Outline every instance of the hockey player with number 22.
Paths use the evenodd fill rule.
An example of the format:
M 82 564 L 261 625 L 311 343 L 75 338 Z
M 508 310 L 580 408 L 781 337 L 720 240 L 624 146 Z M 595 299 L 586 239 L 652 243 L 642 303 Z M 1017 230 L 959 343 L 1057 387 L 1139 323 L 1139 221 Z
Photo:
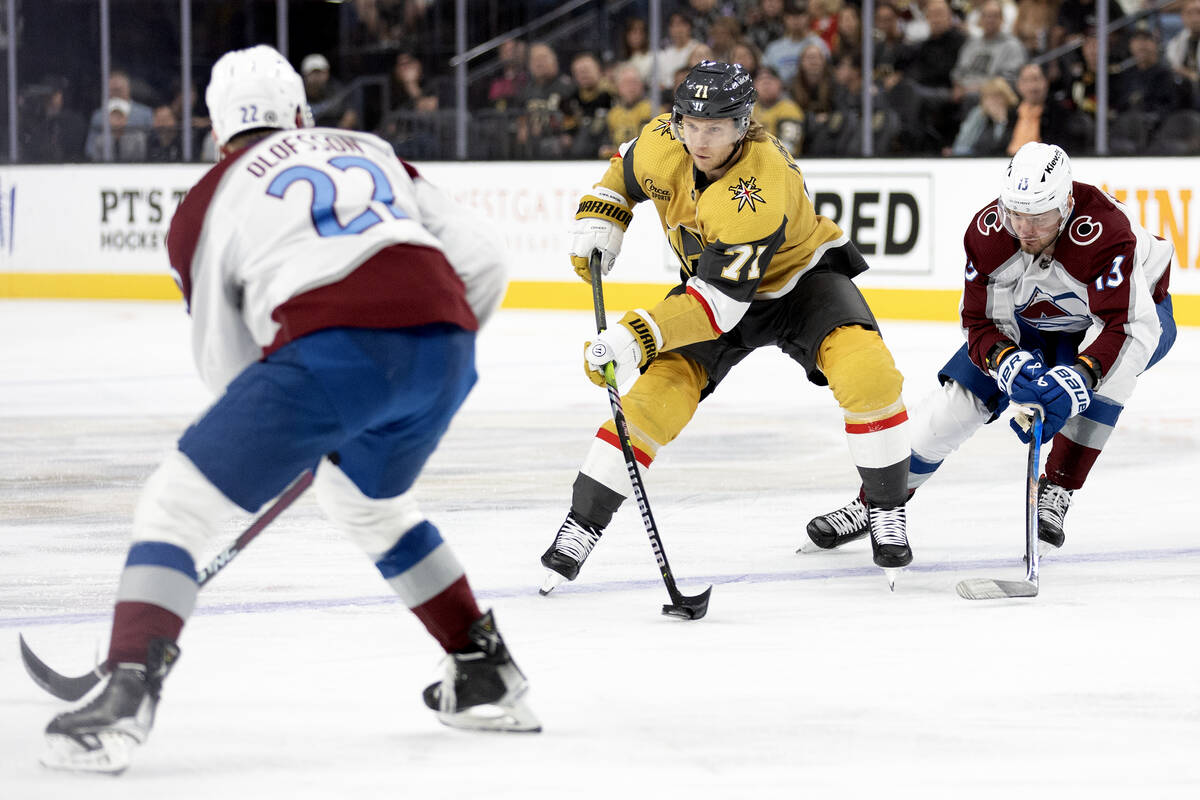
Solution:
M 1042 552 L 1060 548 L 1065 541 L 1064 520 L 1074 491 L 1082 487 L 1134 389 L 1138 375 L 1159 361 L 1174 344 L 1176 329 L 1168 287 L 1174 245 L 1145 231 L 1128 209 L 1096 186 L 1073 180 L 1069 156 L 1058 146 L 1029 142 L 1016 153 L 1006 169 L 999 196 L 977 212 L 965 231 L 966 268 L 960 319 L 967 341 L 938 373 L 941 386 L 927 401 L 914 405 L 910 491 L 922 485 L 952 452 L 985 424 L 997 419 L 1008 405 L 1040 408 L 1044 419 L 1042 442 L 1053 442 L 1038 489 L 1038 535 Z M 821 547 L 835 547 L 866 534 L 867 522 L 861 498 L 809 522 L 808 536 Z M 1020 413 L 1009 423 L 1026 444 L 1030 435 Z
M 224 54 L 214 66 L 206 97 L 222 159 L 191 189 L 170 223 L 168 252 L 192 320 L 193 354 L 202 378 L 220 397 L 179 439 L 177 448 L 151 476 L 134 511 L 133 539 L 119 583 L 107 661 L 108 681 L 90 702 L 49 722 L 43 763 L 58 769 L 120 773 L 150 732 L 163 683 L 181 651 L 176 641 L 198 598 L 196 561 L 231 517 L 258 509 L 306 470 L 317 469 L 314 484 L 319 508 L 366 552 L 384 578 L 447 653 L 443 678 L 424 689 L 424 701 L 446 725 L 475 729 L 536 732 L 541 727 L 522 699 L 527 687 L 489 613 L 481 613 L 460 563 L 432 523 L 425 519 L 409 491 L 476 379 L 473 348 L 477 330 L 498 305 L 506 284 L 504 260 L 474 214 L 456 205 L 376 137 L 358 132 L 304 127 L 310 123 L 302 79 L 276 50 L 262 46 Z
M 621 147 L 598 184 L 582 197 L 571 233 L 571 260 L 577 274 L 590 281 L 589 258 L 598 250 L 605 275 L 614 265 L 635 202 L 652 202 L 681 268 L 681 283 L 653 308 L 631 311 L 585 347 L 585 369 L 591 381 L 602 386 L 604 364 L 614 362 L 618 385 L 642 371 L 622 401 L 636 459 L 644 469 L 683 430 L 701 403 L 742 359 L 758 348 L 775 345 L 799 364 L 813 383 L 829 386 L 843 413 L 850 452 L 866 487 L 875 563 L 889 572 L 907 565 L 912 557 L 905 534 L 904 509 L 909 450 L 907 417 L 901 394 L 902 380 L 866 302 L 851 279 L 868 268 L 861 254 L 836 223 L 815 213 L 798 166 L 783 147 L 750 118 L 756 96 L 751 76 L 739 65 L 704 60 L 676 88 L 672 111 L 649 122 L 635 140 Z M 573 580 L 631 487 L 613 421 L 600 427 L 575 481 L 570 511 L 541 561 L 548 571 L 543 594 L 563 580 Z

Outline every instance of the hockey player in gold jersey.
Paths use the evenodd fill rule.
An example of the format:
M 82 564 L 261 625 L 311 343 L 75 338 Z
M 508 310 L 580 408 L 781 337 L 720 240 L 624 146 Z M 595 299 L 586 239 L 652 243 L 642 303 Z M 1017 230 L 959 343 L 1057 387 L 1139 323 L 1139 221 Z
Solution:
M 653 202 L 681 269 L 681 283 L 651 310 L 634 309 L 585 347 L 585 369 L 593 382 L 603 386 L 603 365 L 613 361 L 619 385 L 639 370 L 643 371 L 623 400 L 636 458 L 644 469 L 685 427 L 700 404 L 742 359 L 758 347 L 776 345 L 803 367 L 813 384 L 828 385 L 843 411 L 849 448 L 865 487 L 874 560 L 894 580 L 894 571 L 911 563 L 904 512 L 909 451 L 907 416 L 901 394 L 902 378 L 880 336 L 872 312 L 850 279 L 868 268 L 859 251 L 834 222 L 815 213 L 798 166 L 781 144 L 750 119 L 756 96 L 751 76 L 741 66 L 706 60 L 694 67 L 675 91 L 672 112 L 652 119 L 611 161 L 601 180 L 581 200 L 572 231 L 571 259 L 577 274 L 590 281 L 589 256 L 598 250 L 604 275 L 612 269 L 635 202 Z M 631 487 L 612 420 L 602 424 L 574 483 L 571 510 L 541 561 L 549 571 L 542 593 L 575 576 Z

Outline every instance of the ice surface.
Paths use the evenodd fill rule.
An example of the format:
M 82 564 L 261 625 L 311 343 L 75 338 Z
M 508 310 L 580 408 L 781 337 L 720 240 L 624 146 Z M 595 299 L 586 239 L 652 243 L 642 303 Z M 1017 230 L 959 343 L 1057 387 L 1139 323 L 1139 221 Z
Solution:
M 210 401 L 191 367 L 186 317 L 174 304 L 4 301 L 0 311 L 0 798 L 503 798 L 1178 797 L 1200 797 L 1200 548 L 1194 494 L 1200 463 L 1200 330 L 1183 329 L 1173 352 L 1145 376 L 1087 486 L 1074 496 L 1064 550 L 1043 560 L 1039 598 L 969 603 L 953 592 L 963 577 L 1021 578 L 1024 448 L 1003 423 L 986 427 L 944 466 L 908 507 L 915 561 L 890 593 L 863 540 L 838 551 L 796 555 L 807 519 L 847 501 L 857 486 L 834 400 L 777 352 L 758 352 L 731 374 L 647 476 L 647 489 L 673 568 L 685 593 L 715 584 L 708 617 L 693 623 L 659 615 L 665 596 L 636 507 L 623 508 L 576 582 L 540 598 L 540 556 L 565 514 L 576 469 L 608 408 L 604 394 L 582 378 L 581 349 L 592 323 L 590 313 L 501 312 L 479 342 L 480 382 L 417 487 L 424 510 L 452 543 L 532 683 L 530 700 L 546 727 L 541 735 L 472 734 L 441 727 L 419 700 L 435 673 L 440 651 L 355 548 L 324 523 L 306 496 L 205 589 L 181 642 L 183 657 L 169 680 L 153 737 L 119 779 L 58 775 L 38 766 L 42 728 L 65 705 L 43 693 L 23 673 L 16 644 L 19 631 L 54 668 L 79 675 L 106 644 L 112 599 L 139 487 L 185 426 Z M 884 331 L 903 372 L 910 406 L 933 388 L 935 370 L 961 341 L 952 324 L 889 322 Z M 214 554 L 248 522 L 239 519 L 213 547 Z

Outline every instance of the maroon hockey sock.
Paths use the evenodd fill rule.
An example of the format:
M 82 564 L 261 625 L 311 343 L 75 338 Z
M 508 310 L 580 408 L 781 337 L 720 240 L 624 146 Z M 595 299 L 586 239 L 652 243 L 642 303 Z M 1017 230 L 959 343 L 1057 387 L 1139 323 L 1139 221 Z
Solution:
M 470 626 L 482 616 L 466 577 L 462 576 L 440 593 L 424 603 L 411 609 L 446 652 L 461 650 L 470 644 L 468 633 Z
M 145 602 L 117 602 L 114 614 L 109 653 L 106 664 L 110 671 L 119 663 L 145 664 L 150 641 L 157 638 L 177 641 L 184 623 L 181 618 L 162 607 Z

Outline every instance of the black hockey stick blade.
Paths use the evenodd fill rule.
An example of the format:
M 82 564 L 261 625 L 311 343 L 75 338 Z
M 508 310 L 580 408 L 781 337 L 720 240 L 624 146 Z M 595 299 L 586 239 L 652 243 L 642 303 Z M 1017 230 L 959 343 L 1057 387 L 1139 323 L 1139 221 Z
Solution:
M 105 675 L 101 664 L 85 675 L 74 677 L 68 677 L 56 672 L 37 657 L 29 647 L 23 637 L 19 633 L 19 642 L 23 664 L 30 677 L 43 689 L 54 696 L 67 701 L 76 701 L 88 693 Z
M 1038 595 L 1039 587 L 1037 582 L 1028 580 L 1008 580 L 979 578 L 960 581 L 956 586 L 956 591 L 961 598 L 973 600 L 1012 598 L 1016 597 L 1034 597 Z
M 664 604 L 662 608 L 663 615 L 676 617 L 689 620 L 697 620 L 702 618 L 707 614 L 709 600 L 712 589 L 711 584 L 704 592 L 695 596 L 679 596 L 678 602 L 670 604 Z

